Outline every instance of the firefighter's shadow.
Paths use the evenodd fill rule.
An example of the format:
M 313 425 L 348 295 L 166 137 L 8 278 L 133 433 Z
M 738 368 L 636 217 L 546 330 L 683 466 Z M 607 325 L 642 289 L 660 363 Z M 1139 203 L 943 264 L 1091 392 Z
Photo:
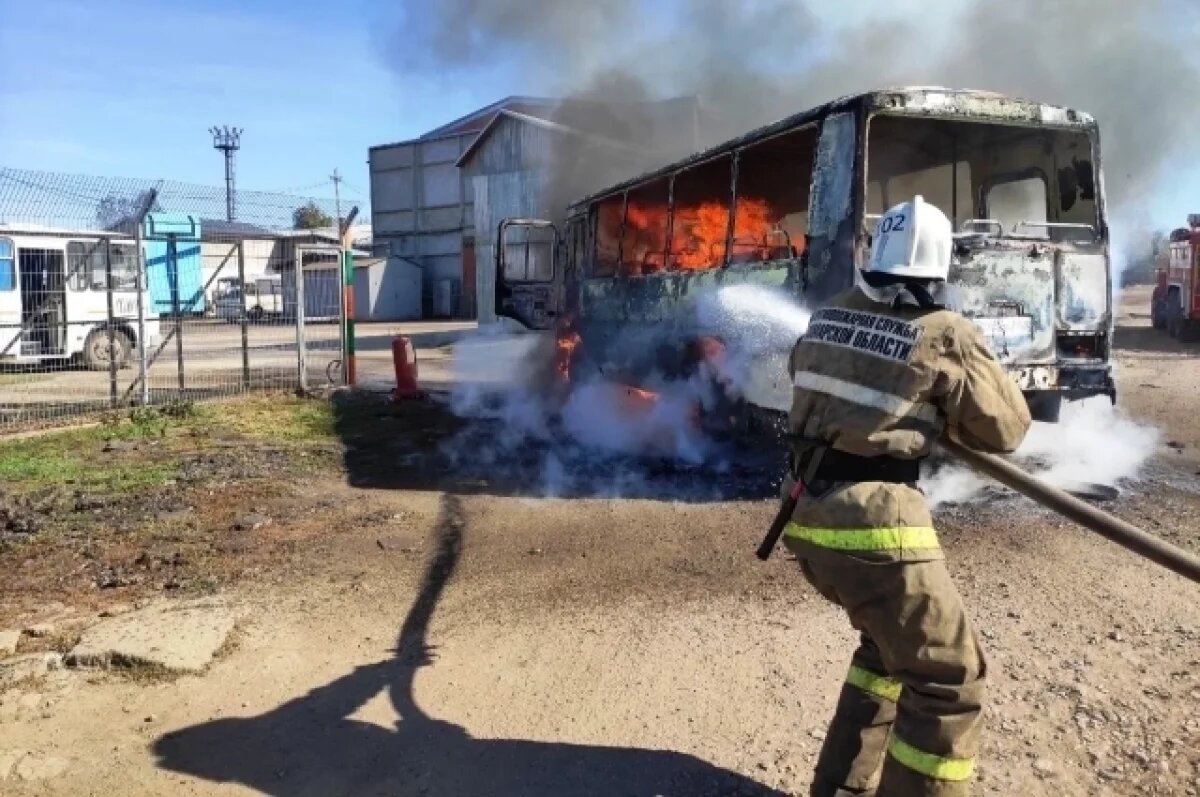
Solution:
M 456 496 L 444 496 L 438 546 L 401 631 L 393 660 L 365 666 L 257 717 L 214 720 L 164 735 L 152 746 L 159 767 L 220 783 L 237 783 L 269 795 L 488 795 L 496 797 L 570 797 L 632 795 L 783 795 L 777 790 L 687 754 L 665 750 L 472 737 L 466 729 L 426 714 L 414 695 L 414 678 L 419 669 L 436 663 L 427 642 L 427 631 L 439 599 L 461 556 L 465 530 L 462 508 Z M 400 718 L 392 729 L 350 717 L 363 705 L 385 690 Z
M 685 457 L 636 457 L 617 454 L 598 446 L 585 447 L 549 430 L 542 436 L 532 435 L 505 418 L 460 418 L 443 402 L 433 399 L 392 404 L 362 396 L 353 396 L 334 402 L 334 428 L 343 445 L 343 460 L 350 485 L 366 489 L 442 491 L 454 494 L 570 498 L 614 497 L 667 500 L 693 503 L 776 498 L 785 461 L 782 439 L 773 433 L 750 436 L 753 445 L 713 443 L 696 462 Z

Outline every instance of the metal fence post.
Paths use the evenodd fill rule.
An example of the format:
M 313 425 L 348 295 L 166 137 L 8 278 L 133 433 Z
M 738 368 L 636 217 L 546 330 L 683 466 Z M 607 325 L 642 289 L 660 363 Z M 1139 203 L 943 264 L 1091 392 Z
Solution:
M 140 392 L 140 405 L 148 406 L 150 398 L 148 380 L 148 353 L 146 341 L 146 319 L 145 296 L 148 284 L 147 271 L 147 264 L 143 249 L 143 225 L 150 208 L 157 197 L 157 189 L 152 189 L 148 194 L 134 224 L 136 276 L 137 339 Z
M 118 397 L 117 374 L 118 366 L 116 352 L 116 323 L 114 309 L 112 255 L 111 239 L 104 238 L 107 331 L 109 361 L 108 365 L 109 379 L 110 407 L 116 408 L 118 404 Z
M 242 382 L 243 390 L 247 392 L 251 389 L 248 337 L 248 317 L 246 307 L 247 289 L 245 271 L 244 248 L 244 241 L 239 239 L 236 244 L 237 258 L 238 280 L 240 288 L 240 307 L 239 312 L 242 364 Z
M 179 398 L 182 399 L 185 389 L 185 376 L 182 333 L 182 314 L 179 298 L 179 276 L 178 245 L 177 236 L 173 233 L 168 235 L 167 248 L 167 266 L 172 282 L 171 288 L 172 308 L 175 321 L 175 333 Z
M 346 385 L 346 371 L 350 348 L 348 322 L 348 310 L 346 284 L 346 261 L 349 253 L 339 237 L 337 283 L 339 310 L 339 335 L 342 385 Z
M 294 252 L 294 263 L 293 271 L 295 276 L 296 316 L 297 362 L 298 374 L 298 388 L 300 392 L 307 393 L 308 389 L 306 333 L 305 326 L 305 278 L 303 266 L 303 251 L 297 248 Z
M 343 290 L 344 300 L 344 346 L 342 372 L 344 386 L 354 386 L 356 382 L 356 357 L 354 289 L 354 281 L 356 277 L 352 252 L 346 252 L 344 266 L 345 276 Z

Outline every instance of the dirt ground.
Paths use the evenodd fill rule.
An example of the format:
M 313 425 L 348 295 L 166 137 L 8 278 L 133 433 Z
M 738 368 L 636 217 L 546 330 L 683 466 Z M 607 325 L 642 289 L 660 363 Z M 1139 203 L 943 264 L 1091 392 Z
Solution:
M 803 794 L 855 640 L 838 611 L 809 588 L 783 552 L 762 564 L 752 554 L 774 510 L 774 458 L 720 470 L 652 468 L 612 499 L 603 487 L 544 499 L 532 458 L 491 459 L 485 442 L 504 428 L 464 424 L 435 407 L 338 400 L 328 420 L 301 402 L 217 406 L 216 413 L 152 419 L 76 436 L 59 449 L 68 487 L 54 487 L 44 442 L 12 453 L 0 540 L 0 630 L 51 620 L 55 633 L 21 640 L 21 651 L 69 647 L 75 629 L 126 603 L 217 593 L 240 607 L 242 619 L 231 641 L 205 673 L 173 678 L 65 670 L 11 688 L 0 699 L 0 769 L 17 754 L 60 760 L 54 772 L 0 780 L 4 795 L 682 795 Z M 991 667 L 990 704 L 976 792 L 999 795 L 1200 795 L 1200 588 L 1024 501 L 1005 497 L 981 507 L 948 507 L 937 514 L 950 567 L 984 639 Z M 1117 333 L 1120 402 L 1134 417 L 1161 427 L 1163 446 L 1143 477 L 1107 508 L 1189 550 L 1200 551 L 1200 352 L 1148 328 L 1148 293 L 1128 290 Z M 104 455 L 109 475 L 99 481 L 80 461 Z M 608 459 L 596 466 L 608 478 L 629 463 Z

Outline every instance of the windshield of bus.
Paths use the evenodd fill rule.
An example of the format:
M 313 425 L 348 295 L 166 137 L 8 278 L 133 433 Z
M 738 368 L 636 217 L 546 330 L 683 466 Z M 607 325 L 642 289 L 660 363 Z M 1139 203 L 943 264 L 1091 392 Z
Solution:
M 869 232 L 883 211 L 918 194 L 950 215 L 956 231 L 1055 241 L 1095 241 L 1101 228 L 1094 180 L 1092 143 L 1087 133 L 1082 131 L 881 115 L 870 120 L 868 135 L 865 232 Z

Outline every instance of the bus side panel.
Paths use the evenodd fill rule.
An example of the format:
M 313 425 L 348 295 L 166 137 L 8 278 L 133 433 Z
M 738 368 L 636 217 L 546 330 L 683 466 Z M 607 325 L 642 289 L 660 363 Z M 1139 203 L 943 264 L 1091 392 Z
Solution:
M 652 373 L 670 374 L 685 346 L 702 336 L 727 334 L 730 330 L 705 328 L 701 304 L 704 298 L 727 286 L 754 285 L 782 289 L 793 296 L 798 295 L 801 265 L 799 259 L 748 268 L 730 268 L 648 275 L 636 278 L 598 278 L 582 280 L 579 291 L 580 317 L 578 327 L 588 359 L 595 367 L 580 373 L 583 377 L 600 372 L 620 378 L 641 379 Z M 787 382 L 786 362 L 793 340 L 783 348 L 755 352 L 745 375 L 746 401 L 760 407 L 786 410 L 790 403 L 790 386 Z

